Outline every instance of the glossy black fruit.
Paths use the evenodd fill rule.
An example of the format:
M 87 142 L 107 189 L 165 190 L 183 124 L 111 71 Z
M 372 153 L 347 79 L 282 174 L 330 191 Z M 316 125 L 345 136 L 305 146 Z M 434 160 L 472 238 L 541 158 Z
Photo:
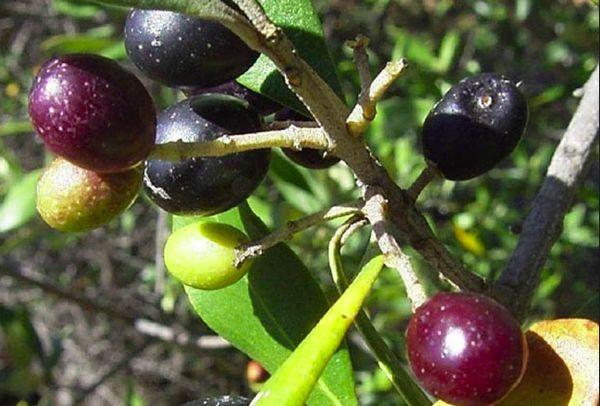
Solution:
M 340 162 L 340 159 L 334 156 L 327 155 L 325 151 L 316 149 L 308 148 L 297 150 L 289 148 L 282 148 L 282 150 L 288 158 L 297 164 L 310 169 L 326 169 Z M 290 109 L 283 109 L 275 115 L 275 121 L 311 121 L 311 120 L 300 114 Z
M 125 26 L 125 44 L 128 55 L 136 66 L 151 78 L 169 86 L 213 86 L 235 79 L 251 67 L 259 56 L 257 52 L 253 51 L 237 36 L 220 24 L 167 11 L 149 10 L 136 10 L 129 13 Z
M 80 167 L 97 172 L 118 172 L 130 169 L 143 161 L 154 147 L 156 115 L 152 99 L 140 81 L 113 61 L 97 55 L 73 54 L 50 59 L 42 67 L 36 77 L 29 98 L 29 113 L 36 131 L 51 151 Z
M 487 73 L 465 79 L 453 86 L 431 111 L 424 124 L 422 138 L 424 157 L 442 173 L 445 178 L 452 180 L 465 180 L 479 176 L 490 170 L 511 153 L 522 137 L 528 120 L 528 107 L 526 99 L 514 82 L 499 74 Z
M 266 116 L 275 113 L 283 107 L 280 104 L 272 100 L 241 85 L 234 80 L 233 80 L 217 86 L 200 88 L 184 88 L 183 92 L 188 96 L 212 93 L 224 94 L 236 97 L 246 101 L 250 104 L 251 107 L 258 111 L 259 115 Z
M 146 192 L 154 202 L 168 212 L 183 215 L 210 215 L 225 211 L 236 206 L 250 196 L 264 178 L 268 170 L 270 159 L 270 150 L 256 150 L 219 157 L 201 157 L 189 159 L 181 163 L 158 160 L 148 161 L 144 178 Z M 231 96 L 211 94 L 197 96 L 179 103 L 167 109 L 158 116 L 156 144 L 176 141 L 193 142 L 215 139 L 226 134 L 240 134 L 258 131 L 260 127 L 259 115 L 244 102 Z

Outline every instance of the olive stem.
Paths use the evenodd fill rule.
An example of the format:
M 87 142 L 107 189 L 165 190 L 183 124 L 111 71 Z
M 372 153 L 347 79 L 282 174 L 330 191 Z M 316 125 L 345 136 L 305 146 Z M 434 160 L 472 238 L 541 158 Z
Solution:
M 427 166 L 413 183 L 407 190 L 408 196 L 415 201 L 417 200 L 419 196 L 422 192 L 432 181 L 438 177 L 437 171 L 433 168 L 431 166 Z
M 327 221 L 349 216 L 354 214 L 361 213 L 362 202 L 354 202 L 346 204 L 337 205 L 296 220 L 288 222 L 285 226 L 258 240 L 242 245 L 237 248 L 237 254 L 234 266 L 239 267 L 246 261 L 250 259 L 261 255 L 268 249 L 280 243 L 288 240 L 296 234 L 307 229 Z
M 399 359 L 387 345 L 372 323 L 365 310 L 361 309 L 353 323 L 366 342 L 381 369 L 388 378 L 395 389 L 409 406 L 422 406 L 431 404 L 428 398 L 413 380 L 410 374 L 404 367 Z M 331 273 L 338 292 L 342 294 L 349 286 L 349 281 L 344 269 L 341 259 L 341 249 L 351 235 L 368 223 L 363 219 L 354 217 L 336 231 L 329 244 L 328 256 Z
M 333 153 L 329 143 L 322 129 L 315 127 L 298 127 L 291 125 L 285 129 L 237 135 L 224 135 L 214 140 L 209 141 L 191 142 L 178 141 L 161 144 L 157 144 L 148 159 L 165 160 L 179 162 L 195 157 L 215 157 L 252 150 L 279 147 L 296 149 L 309 148 L 329 150 L 328 152 Z
M 367 52 L 367 48 L 369 44 L 369 39 L 362 35 L 358 35 L 354 40 L 346 42 L 347 46 L 351 48 L 353 52 L 354 61 L 358 71 L 361 87 L 361 91 L 367 91 L 371 85 L 373 80 L 369 64 L 369 60 Z
M 367 127 L 376 115 L 376 105 L 396 79 L 403 73 L 408 65 L 407 60 L 403 58 L 397 61 L 389 62 L 386 66 L 371 83 L 369 87 L 361 92 L 358 102 L 350 114 L 346 121 L 347 128 L 350 135 L 356 137 L 363 135 Z
M 403 252 L 394 236 L 389 229 L 389 223 L 387 217 L 387 213 L 388 201 L 380 194 L 375 194 L 366 201 L 363 210 L 365 216 L 371 224 L 380 249 L 385 256 L 387 266 L 397 270 L 403 282 L 413 310 L 419 307 L 427 301 L 427 296 L 413 268 L 409 257 Z

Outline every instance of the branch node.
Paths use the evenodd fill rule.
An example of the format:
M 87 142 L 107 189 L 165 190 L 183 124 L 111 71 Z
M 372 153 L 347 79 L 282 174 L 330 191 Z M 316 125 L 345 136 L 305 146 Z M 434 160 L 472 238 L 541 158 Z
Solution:
M 291 239 L 296 233 L 300 232 L 324 222 L 339 218 L 361 213 L 362 202 L 354 202 L 329 208 L 297 220 L 290 221 L 283 227 L 260 239 L 243 245 L 237 248 L 237 254 L 233 264 L 237 267 L 241 266 L 246 261 L 261 255 L 268 249 L 280 243 Z
M 347 129 L 351 136 L 358 137 L 363 135 L 368 125 L 376 117 L 376 105 L 396 79 L 402 74 L 408 65 L 406 59 L 402 58 L 401 60 L 389 62 L 381 72 L 361 94 L 358 102 L 350 114 L 346 121 Z

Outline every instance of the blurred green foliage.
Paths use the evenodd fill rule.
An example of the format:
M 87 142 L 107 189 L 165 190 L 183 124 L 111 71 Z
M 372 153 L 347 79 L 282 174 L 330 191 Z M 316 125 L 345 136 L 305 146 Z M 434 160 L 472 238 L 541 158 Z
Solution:
M 515 0 L 506 2 L 433 0 L 418 2 L 407 0 L 314 0 L 319 8 L 348 103 L 356 101 L 360 83 L 345 41 L 363 33 L 370 38 L 371 69 L 375 72 L 390 58 L 407 57 L 411 68 L 391 89 L 367 135 L 368 143 L 401 186 L 408 186 L 425 166 L 418 143 L 419 127 L 432 106 L 451 85 L 467 75 L 488 71 L 501 72 L 520 80 L 530 102 L 531 112 L 528 132 L 516 151 L 491 173 L 468 182 L 437 181 L 428 187 L 418 202 L 439 236 L 468 268 L 492 279 L 501 271 L 517 241 L 520 224 L 540 185 L 555 147 L 579 101 L 573 94 L 585 81 L 597 63 L 599 44 L 599 10 L 585 0 Z M 41 239 L 50 251 L 75 250 L 85 237 L 62 235 L 47 229 L 35 215 L 32 204 L 38 169 L 48 161 L 39 142 L 33 136 L 27 120 L 27 93 L 35 70 L 51 55 L 68 52 L 94 52 L 128 63 L 122 42 L 123 11 L 63 0 L 54 0 L 46 18 L 65 24 L 70 30 L 42 29 L 23 48 L 15 45 L 18 28 L 0 29 L 0 231 L 0 255 L 24 256 L 33 251 Z M 598 319 L 598 233 L 599 225 L 598 166 L 596 162 L 564 223 L 563 233 L 547 261 L 529 320 L 580 315 Z M 310 171 L 293 165 L 278 151 L 274 151 L 270 175 L 250 203 L 270 227 L 277 227 L 294 218 L 357 197 L 353 176 L 342 164 L 325 171 Z M 382 275 L 370 300 L 375 325 L 399 354 L 404 352 L 400 342 L 410 310 L 398 276 L 388 271 Z M 326 245 L 336 222 L 294 237 L 292 246 L 327 291 L 333 292 L 327 269 Z M 361 405 L 398 405 L 386 378 L 366 355 L 357 350 L 354 354 Z M 108 236 L 130 235 L 139 224 L 140 207 L 150 211 L 147 199 L 140 199 L 134 208 L 106 228 Z M 349 241 L 343 252 L 348 271 L 357 267 L 368 242 L 368 235 L 363 232 Z M 149 260 L 141 267 L 123 270 L 130 280 L 137 280 L 141 292 L 149 291 L 155 280 L 155 264 Z M 9 346 L 11 339 L 4 320 L 14 320 L 20 309 L 2 309 L 3 347 L 16 362 L 23 350 Z M 164 311 L 171 313 L 184 298 L 179 285 L 170 280 L 161 301 Z M 173 91 L 151 85 L 157 105 L 164 107 L 182 96 Z M 446 287 L 411 250 L 418 271 L 429 278 L 431 291 Z M 16 21 L 23 17 L 8 4 L 0 3 L 0 19 L 7 10 Z M 126 403 L 144 404 L 132 385 Z M 88 276 L 97 283 L 98 269 L 92 269 Z

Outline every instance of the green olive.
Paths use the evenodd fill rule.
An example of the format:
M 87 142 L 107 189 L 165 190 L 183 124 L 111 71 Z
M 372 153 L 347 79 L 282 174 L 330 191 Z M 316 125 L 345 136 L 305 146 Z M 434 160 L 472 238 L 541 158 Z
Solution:
M 235 250 L 239 245 L 248 241 L 247 236 L 237 229 L 229 225 L 212 222 L 201 222 L 188 225 L 174 232 L 167 241 L 164 251 L 165 264 L 170 273 L 185 285 L 202 290 L 214 290 L 226 287 L 236 282 L 244 276 L 249 269 L 251 261 L 246 261 L 240 268 L 234 265 L 236 255 Z

